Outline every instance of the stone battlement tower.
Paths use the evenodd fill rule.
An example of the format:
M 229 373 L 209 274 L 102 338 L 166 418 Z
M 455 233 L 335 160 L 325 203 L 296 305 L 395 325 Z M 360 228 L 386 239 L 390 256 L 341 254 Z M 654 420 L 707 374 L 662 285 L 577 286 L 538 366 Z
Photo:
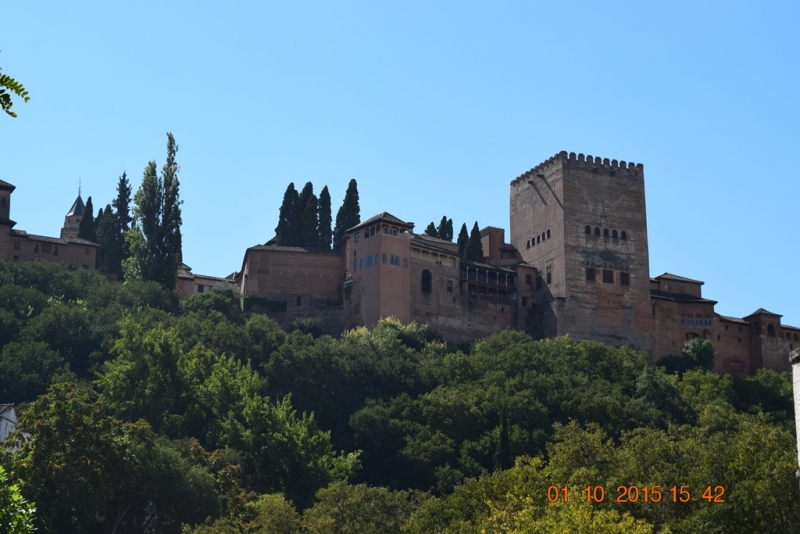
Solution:
M 528 313 L 531 333 L 537 338 L 551 337 L 568 334 L 577 339 L 587 339 L 614 345 L 629 344 L 640 350 L 651 351 L 653 347 L 653 322 L 650 304 L 650 283 L 643 165 L 562 152 L 513 180 L 510 186 L 510 212 L 511 244 L 519 250 L 523 259 L 541 273 L 536 282 L 536 297 Z

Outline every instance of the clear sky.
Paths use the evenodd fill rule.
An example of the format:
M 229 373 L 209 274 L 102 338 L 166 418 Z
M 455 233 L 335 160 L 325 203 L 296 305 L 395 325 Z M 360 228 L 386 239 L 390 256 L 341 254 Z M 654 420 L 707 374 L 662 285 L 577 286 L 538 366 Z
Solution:
M 11 216 L 28 233 L 57 235 L 81 181 L 84 199 L 91 195 L 96 208 L 112 201 L 118 176 L 127 170 L 135 191 L 148 160 L 164 163 L 167 130 L 178 142 L 183 215 L 184 261 L 199 273 L 224 276 L 240 268 L 245 249 L 273 237 L 283 193 L 288 183 L 330 187 L 335 215 L 351 177 L 359 182 L 362 220 L 382 210 L 416 223 L 418 231 L 445 215 L 454 219 L 456 233 L 463 222 L 509 228 L 509 181 L 561 150 L 642 163 L 645 168 L 651 275 L 667 272 L 705 281 L 704 296 L 718 301 L 717 312 L 742 317 L 761 307 L 784 315 L 783 322 L 800 327 L 799 181 L 797 162 L 800 121 L 800 2 L 592 2 L 250 2 L 32 2 L 6 3 L 0 35 L 0 68 L 26 85 L 32 101 L 15 105 L 19 118 L 0 117 L 0 178 L 16 185 Z

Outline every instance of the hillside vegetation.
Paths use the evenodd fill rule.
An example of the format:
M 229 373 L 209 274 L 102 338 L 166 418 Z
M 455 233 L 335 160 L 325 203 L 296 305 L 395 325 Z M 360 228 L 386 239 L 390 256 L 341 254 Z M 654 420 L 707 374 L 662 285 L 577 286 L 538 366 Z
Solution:
M 536 342 L 522 332 L 506 331 L 464 348 L 450 346 L 425 327 L 384 320 L 371 331 L 361 327 L 336 338 L 320 335 L 313 320 L 298 320 L 287 333 L 266 315 L 243 315 L 232 292 L 212 291 L 181 300 L 154 282 L 111 283 L 94 271 L 70 272 L 53 263 L 0 264 L 0 403 L 16 403 L 23 430 L 31 435 L 16 452 L 3 451 L 0 463 L 23 497 L 35 506 L 34 522 L 41 532 L 326 533 L 777 532 L 797 531 L 800 521 L 791 376 L 764 370 L 749 378 L 719 376 L 694 363 L 671 375 L 634 351 L 561 338 Z

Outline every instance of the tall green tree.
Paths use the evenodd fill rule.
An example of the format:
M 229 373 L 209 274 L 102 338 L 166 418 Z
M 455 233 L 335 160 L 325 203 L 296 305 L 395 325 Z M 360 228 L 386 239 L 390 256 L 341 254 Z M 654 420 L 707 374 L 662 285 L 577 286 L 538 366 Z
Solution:
M 433 222 L 430 222 L 428 226 L 426 228 L 423 235 L 427 235 L 433 237 L 439 237 L 438 231 L 436 227 Z
M 453 237 L 453 221 L 445 216 L 443 216 L 437 228 L 437 233 L 439 238 L 449 241 L 452 241 Z
M 300 206 L 300 199 L 293 182 L 288 185 L 284 195 L 282 204 L 280 208 L 278 225 L 275 229 L 277 245 L 286 246 L 295 246 L 299 245 L 300 239 L 300 234 L 298 226 Z
M 318 216 L 319 203 L 317 198 L 313 191 L 313 183 L 307 182 L 304 187 L 299 196 L 299 222 L 300 246 L 313 247 L 317 246 L 318 238 L 317 231 L 319 223 Z
M 106 255 L 106 263 L 109 271 L 122 275 L 122 262 L 130 256 L 129 249 L 126 239 L 126 234 L 130 227 L 132 220 L 130 209 L 132 190 L 125 171 L 119 178 L 117 186 L 117 197 L 112 203 L 114 210 L 113 238 L 111 241 L 111 246 Z
M 458 240 L 457 239 L 459 253 L 463 258 L 465 248 L 467 243 L 469 239 L 469 234 L 465 223 L 463 223 L 459 233 Z
M 98 243 L 100 244 L 97 255 L 97 268 L 103 271 L 114 272 L 113 268 L 114 266 L 111 261 L 115 252 L 115 221 L 116 217 L 112 210 L 111 205 L 107 205 L 104 209 L 99 210 L 95 228 Z
M 333 234 L 334 243 L 333 248 L 339 248 L 344 233 L 349 229 L 357 225 L 361 222 L 360 217 L 359 197 L 357 187 L 357 183 L 355 179 L 351 179 L 348 185 L 342 206 L 337 213 L 335 226 Z
M 84 214 L 79 226 L 77 237 L 83 239 L 95 242 L 98 240 L 95 232 L 95 220 L 93 216 L 93 210 L 92 197 L 90 196 L 87 200 L 84 210 Z
M 318 226 L 317 233 L 319 242 L 318 246 L 327 249 L 331 249 L 332 231 L 332 221 L 331 198 L 327 186 L 325 186 L 320 193 L 319 197 L 318 214 Z
M 157 175 L 155 161 L 149 162 L 144 171 L 142 183 L 134 198 L 133 223 L 126 235 L 126 240 L 130 250 L 130 257 L 125 260 L 124 269 L 125 279 L 156 281 L 166 289 L 175 289 L 178 269 L 182 261 L 181 213 L 179 195 L 178 165 L 175 160 L 175 155 L 178 149 L 172 134 L 168 132 L 167 159 L 163 167 L 161 176 Z
M 13 103 L 10 96 L 14 95 L 22 99 L 23 102 L 28 102 L 29 100 L 28 92 L 21 83 L 11 77 L 0 72 L 0 109 L 10 116 L 13 117 L 17 117 L 17 114 L 11 110 Z
M 482 246 L 480 233 L 477 222 L 476 220 L 473 227 L 468 240 L 464 249 L 464 254 L 463 256 L 465 260 L 470 261 L 480 262 L 484 261 L 484 252 Z

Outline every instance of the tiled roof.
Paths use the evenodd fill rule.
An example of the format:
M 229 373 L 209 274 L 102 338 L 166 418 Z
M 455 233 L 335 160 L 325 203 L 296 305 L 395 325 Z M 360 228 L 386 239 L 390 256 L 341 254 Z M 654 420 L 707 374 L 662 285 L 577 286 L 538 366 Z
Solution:
M 656 279 L 663 279 L 679 281 L 699 284 L 703 285 L 704 282 L 676 275 L 669 273 L 664 273 L 654 278 Z
M 247 250 L 260 250 L 283 251 L 293 252 L 312 253 L 333 253 L 340 254 L 340 250 L 332 250 L 324 248 L 310 247 L 282 246 L 272 245 L 258 245 L 247 248 Z
M 741 324 L 750 324 L 740 318 L 725 316 L 720 315 L 719 318 L 721 320 Z
M 760 314 L 767 314 L 782 317 L 782 315 L 771 312 L 763 308 L 760 308 L 755 311 L 747 316 L 745 317 L 749 317 Z
M 66 216 L 82 216 L 84 213 L 84 204 L 80 195 L 79 194 Z
M 387 212 L 382 212 L 369 218 L 355 226 L 345 231 L 345 233 L 348 233 L 364 226 L 372 224 L 381 221 L 385 221 L 396 224 L 413 228 L 414 224 L 409 222 L 404 221 L 393 215 Z
M 659 290 L 651 289 L 650 292 L 651 297 L 680 302 L 688 302 L 705 303 L 716 304 L 718 301 L 703 298 L 691 295 L 673 293 Z

